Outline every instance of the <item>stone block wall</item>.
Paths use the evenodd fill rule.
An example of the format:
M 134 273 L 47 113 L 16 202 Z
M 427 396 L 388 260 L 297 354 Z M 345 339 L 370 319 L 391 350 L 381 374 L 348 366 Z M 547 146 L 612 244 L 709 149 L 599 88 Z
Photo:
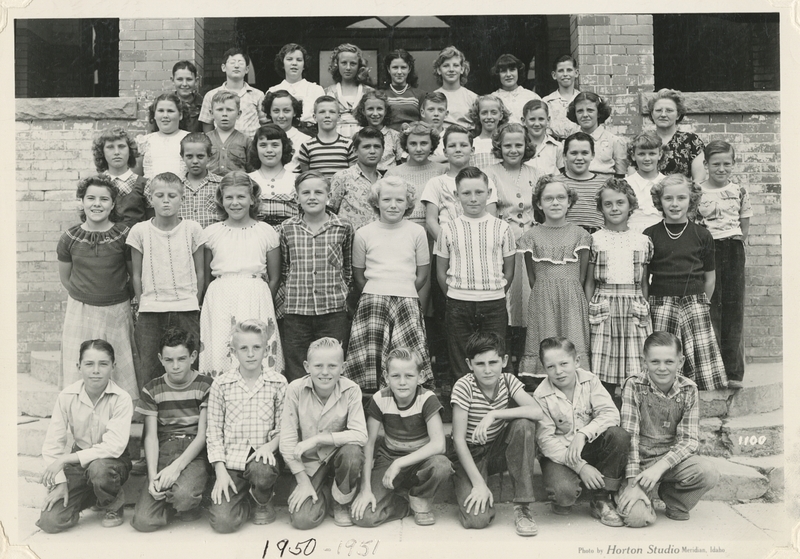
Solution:
M 139 121 L 136 100 L 129 98 L 74 98 L 55 101 L 51 99 L 18 99 L 16 119 L 16 182 L 17 346 L 18 372 L 29 372 L 30 351 L 45 350 L 59 350 L 66 302 L 66 292 L 60 283 L 55 249 L 61 233 L 79 222 L 76 186 L 79 179 L 96 174 L 91 149 L 92 140 L 101 130 L 114 126 L 126 127 L 134 135 L 144 132 L 147 123 Z

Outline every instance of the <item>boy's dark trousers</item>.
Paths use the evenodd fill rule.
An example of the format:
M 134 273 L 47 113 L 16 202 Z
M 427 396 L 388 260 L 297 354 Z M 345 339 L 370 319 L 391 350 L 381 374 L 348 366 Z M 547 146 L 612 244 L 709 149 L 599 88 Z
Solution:
M 143 487 L 139 499 L 136 504 L 131 524 L 137 531 L 150 532 L 166 525 L 175 514 L 192 510 L 200 505 L 205 487 L 208 480 L 210 467 L 205 451 L 201 451 L 196 458 L 185 467 L 173 485 L 165 491 L 165 498 L 158 500 L 151 495 L 148 489 L 149 482 Z M 157 471 L 161 471 L 181 456 L 186 449 L 195 440 L 196 435 L 182 435 L 172 436 L 166 435 L 159 443 L 159 451 Z
M 527 419 L 511 419 L 493 441 L 485 445 L 473 445 L 468 443 L 468 448 L 476 466 L 485 481 L 491 475 L 508 471 L 514 486 L 514 503 L 527 504 L 535 501 L 533 486 L 534 467 L 536 456 L 535 433 L 535 423 Z M 459 507 L 459 520 L 464 528 L 482 529 L 488 526 L 495 515 L 495 508 L 487 504 L 484 512 L 476 511 L 474 505 L 470 513 L 463 504 L 473 488 L 472 482 L 463 467 L 459 462 L 454 448 L 449 448 L 448 455 L 453 461 L 455 468 L 454 482 L 456 499 Z
M 456 380 L 468 374 L 470 370 L 466 362 L 466 343 L 470 336 L 477 332 L 491 332 L 497 334 L 505 346 L 508 317 L 505 298 L 489 301 L 467 301 L 459 300 L 448 297 L 446 304 L 445 327 L 446 325 L 448 351 L 450 366 Z
M 220 504 L 212 503 L 209 509 L 209 521 L 212 528 L 219 533 L 231 533 L 239 529 L 250 517 L 251 507 L 251 498 L 261 504 L 267 504 L 273 496 L 273 488 L 280 472 L 280 460 L 276 454 L 276 462 L 275 466 L 254 459 L 247 463 L 244 471 L 226 469 L 236 487 L 236 493 L 229 489 L 230 500 L 228 502 L 223 495 Z
M 394 460 L 384 456 L 377 456 L 371 474 L 371 489 L 376 501 L 375 510 L 368 506 L 361 520 L 353 518 L 354 525 L 365 527 L 374 527 L 392 520 L 404 518 L 409 512 L 409 506 L 413 512 L 431 512 L 430 505 L 439 486 L 453 474 L 452 462 L 445 455 L 439 454 L 411 466 L 401 469 L 393 481 L 393 490 L 384 487 L 382 479 Z M 405 491 L 408 495 L 408 501 L 401 495 Z
M 49 511 L 42 510 L 36 525 L 46 533 L 58 533 L 77 524 L 82 510 L 96 505 L 105 511 L 116 511 L 122 508 L 125 501 L 122 486 L 127 480 L 131 469 L 131 461 L 126 449 L 119 458 L 108 458 L 94 460 L 85 467 L 78 464 L 66 464 L 63 469 L 67 479 L 68 495 L 68 503 L 65 507 L 63 501 L 56 502 Z M 71 452 L 77 452 L 81 448 L 74 446 Z
M 340 341 L 345 352 L 349 340 L 350 324 L 346 311 L 341 311 L 319 315 L 308 315 L 286 314 L 283 319 L 283 331 L 281 337 L 283 347 L 285 366 L 284 374 L 289 382 L 305 376 L 306 372 L 303 364 L 307 357 L 308 348 L 312 342 L 323 337 L 332 337 Z
M 364 456 L 362 447 L 354 444 L 346 444 L 336 449 L 320 466 L 310 479 L 318 498 L 315 504 L 310 497 L 306 499 L 294 513 L 290 513 L 290 523 L 294 528 L 304 530 L 315 528 L 322 523 L 332 506 L 333 500 L 345 505 L 351 503 L 356 493 L 363 466 Z M 293 477 L 290 487 L 290 495 L 298 485 Z
M 603 474 L 605 482 L 605 488 L 593 492 L 602 496 L 606 493 L 618 490 L 623 479 L 630 445 L 630 435 L 620 427 L 610 427 L 593 441 L 585 444 L 580 457 Z M 545 488 L 550 499 L 557 505 L 564 507 L 572 506 L 576 502 L 582 491 L 580 476 L 571 468 L 543 457 L 540 460 Z
M 134 336 L 141 366 L 137 372 L 137 383 L 139 391 L 151 380 L 163 375 L 165 371 L 158 357 L 162 350 L 160 346 L 161 338 L 167 329 L 173 327 L 178 327 L 192 334 L 199 344 L 200 338 L 200 311 L 183 311 L 179 312 L 139 312 L 134 330 Z M 198 370 L 198 359 L 192 365 L 193 370 Z
M 731 238 L 714 240 L 716 276 L 715 288 L 710 303 L 710 316 L 716 338 L 719 346 L 728 380 L 742 381 L 744 373 L 744 354 L 743 331 L 745 300 L 745 248 L 742 240 Z

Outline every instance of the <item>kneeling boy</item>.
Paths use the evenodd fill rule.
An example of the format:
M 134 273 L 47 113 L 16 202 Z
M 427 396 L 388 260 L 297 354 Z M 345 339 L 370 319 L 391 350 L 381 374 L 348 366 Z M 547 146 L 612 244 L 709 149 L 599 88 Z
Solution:
M 531 396 L 526 393 L 522 383 L 513 375 L 502 372 L 508 361 L 503 342 L 497 334 L 489 332 L 478 332 L 470 337 L 466 344 L 466 361 L 471 373 L 457 380 L 452 390 L 451 401 L 453 407 L 452 438 L 457 461 L 455 465 L 455 490 L 461 524 L 466 528 L 486 528 L 494 517 L 493 496 L 487 484 L 488 476 L 508 470 L 514 485 L 515 521 L 516 533 L 521 536 L 534 536 L 539 531 L 528 507 L 534 501 L 533 476 L 536 454 L 534 421 L 542 420 L 542 411 Z M 512 399 L 519 407 L 509 407 Z
M 542 409 L 543 416 L 536 434 L 539 447 L 544 457 L 541 462 L 544 484 L 551 499 L 553 513 L 567 515 L 581 493 L 581 483 L 592 492 L 591 514 L 607 526 L 621 527 L 624 523 L 615 509 L 610 492 L 616 492 L 620 486 L 631 439 L 627 432 L 619 427 L 620 415 L 611 397 L 594 374 L 579 367 L 579 361 L 574 344 L 562 336 L 544 339 L 540 344 L 539 356 L 547 376 L 532 395 Z
M 183 521 L 196 520 L 200 515 L 199 507 L 208 478 L 209 464 L 205 453 L 208 395 L 214 380 L 191 369 L 197 357 L 197 340 L 194 335 L 179 328 L 170 328 L 162 335 L 158 357 L 165 370 L 165 374 L 150 381 L 143 389 L 136 410 L 144 416 L 144 448 L 147 466 L 148 484 L 143 488 L 135 508 L 131 524 L 137 531 L 150 532 L 166 525 L 175 514 Z
M 677 373 L 682 370 L 684 359 L 681 341 L 671 333 L 657 330 L 646 339 L 643 350 L 646 373 L 628 379 L 623 387 L 622 426 L 631 436 L 631 444 L 626 471 L 627 485 L 618 496 L 618 507 L 628 526 L 641 528 L 656 519 L 649 500 L 658 484 L 658 495 L 666 505 L 666 516 L 673 520 L 688 520 L 690 511 L 705 493 L 715 486 L 720 475 L 709 462 L 694 454 L 698 447 L 699 415 L 697 385 L 691 380 Z
M 359 526 L 374 527 L 391 520 L 405 518 L 410 507 L 417 525 L 430 525 L 436 523 L 431 503 L 440 484 L 449 478 L 453 471 L 450 460 L 445 455 L 445 437 L 440 411 L 443 407 L 434 393 L 421 386 L 420 370 L 422 360 L 415 350 L 397 347 L 387 355 L 385 378 L 388 386 L 373 395 L 367 407 L 368 442 L 365 448 L 365 459 L 361 482 L 361 489 L 351 508 L 354 523 Z M 386 433 L 378 445 L 374 465 L 373 461 L 381 425 Z
M 279 422 L 283 409 L 287 383 L 283 375 L 262 365 L 268 348 L 269 326 L 258 319 L 248 319 L 236 325 L 231 340 L 231 350 L 240 365 L 216 378 L 209 393 L 207 439 L 208 457 L 216 472 L 216 481 L 212 490 L 212 504 L 209 510 L 209 521 L 214 530 L 221 533 L 235 532 L 249 517 L 251 510 L 250 496 L 255 504 L 253 522 L 258 525 L 269 524 L 275 520 L 276 514 L 271 502 L 274 485 L 280 472 L 277 457 Z
M 331 507 L 336 526 L 351 526 L 350 504 L 355 496 L 364 460 L 363 445 L 368 441 L 359 385 L 341 375 L 344 363 L 342 346 L 337 339 L 322 338 L 311 343 L 304 366 L 308 375 L 289 383 L 281 422 L 280 451 L 287 466 L 295 477 L 296 484 L 288 499 L 291 524 L 298 529 L 311 529 L 320 525 Z

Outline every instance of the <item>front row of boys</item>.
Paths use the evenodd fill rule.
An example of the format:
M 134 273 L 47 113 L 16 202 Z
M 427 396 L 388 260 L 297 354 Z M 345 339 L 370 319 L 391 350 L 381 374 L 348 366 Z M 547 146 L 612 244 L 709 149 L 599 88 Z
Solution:
M 643 351 L 646 372 L 624 383 L 622 421 L 609 395 L 592 373 L 580 368 L 573 343 L 563 338 L 547 338 L 540 345 L 540 358 L 548 376 L 530 397 L 516 376 L 502 372 L 508 358 L 502 340 L 493 333 L 475 333 L 466 344 L 466 362 L 471 372 L 457 381 L 452 391 L 453 419 L 452 446 L 446 446 L 438 398 L 421 385 L 420 358 L 412 350 L 397 348 L 390 353 L 386 375 L 387 387 L 372 395 L 365 420 L 359 385 L 341 376 L 344 362 L 340 343 L 329 337 L 312 342 L 304 365 L 308 374 L 287 386 L 285 377 L 261 366 L 266 352 L 266 324 L 250 319 L 235 326 L 230 345 L 240 365 L 213 380 L 190 369 L 198 351 L 194 335 L 170 328 L 162 340 L 160 357 L 167 373 L 145 385 L 137 410 L 145 416 L 144 444 L 148 479 L 136 505 L 132 525 L 139 531 L 154 531 L 176 517 L 184 521 L 196 519 L 211 465 L 215 474 L 208 519 L 217 532 L 233 532 L 251 517 L 255 524 L 268 524 L 277 517 L 271 502 L 282 462 L 296 478 L 287 502 L 292 526 L 299 529 L 315 528 L 331 512 L 337 525 L 375 526 L 413 513 L 417 525 L 434 524 L 431 503 L 438 487 L 453 474 L 461 524 L 467 528 L 485 528 L 496 514 L 487 476 L 507 470 L 514 484 L 515 530 L 521 536 L 534 536 L 538 530 L 528 505 L 534 501 L 534 462 L 538 443 L 545 488 L 556 514 L 568 514 L 584 486 L 591 491 L 591 513 L 605 525 L 641 527 L 656 520 L 651 498 L 656 494 L 665 502 L 667 518 L 685 521 L 703 494 L 715 485 L 719 474 L 698 455 L 698 391 L 694 382 L 678 374 L 684 360 L 680 340 L 668 332 L 655 332 L 646 339 Z M 41 453 L 47 465 L 41 480 L 49 489 L 37 526 L 52 534 L 77 525 L 81 511 L 95 505 L 104 513 L 102 526 L 117 526 L 123 523 L 124 485 L 132 468 L 127 448 L 133 409 L 130 396 L 113 382 L 114 348 L 104 340 L 89 340 L 81 344 L 78 367 L 82 378 L 59 393 Z M 68 430 L 75 440 L 71 452 L 65 449 Z

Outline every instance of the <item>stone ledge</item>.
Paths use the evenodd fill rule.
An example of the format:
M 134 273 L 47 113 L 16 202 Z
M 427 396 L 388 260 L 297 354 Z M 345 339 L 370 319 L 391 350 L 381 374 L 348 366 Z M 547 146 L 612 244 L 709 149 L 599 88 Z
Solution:
M 755 92 L 705 92 L 683 93 L 687 114 L 705 114 L 780 113 L 780 92 L 768 92 L 759 91 Z M 640 114 L 646 114 L 648 101 L 656 95 L 652 92 L 643 92 L 639 94 Z
M 15 121 L 77 119 L 110 120 L 136 120 L 138 116 L 138 107 L 136 98 L 132 97 L 105 98 L 52 98 L 30 99 L 16 99 L 16 108 Z

